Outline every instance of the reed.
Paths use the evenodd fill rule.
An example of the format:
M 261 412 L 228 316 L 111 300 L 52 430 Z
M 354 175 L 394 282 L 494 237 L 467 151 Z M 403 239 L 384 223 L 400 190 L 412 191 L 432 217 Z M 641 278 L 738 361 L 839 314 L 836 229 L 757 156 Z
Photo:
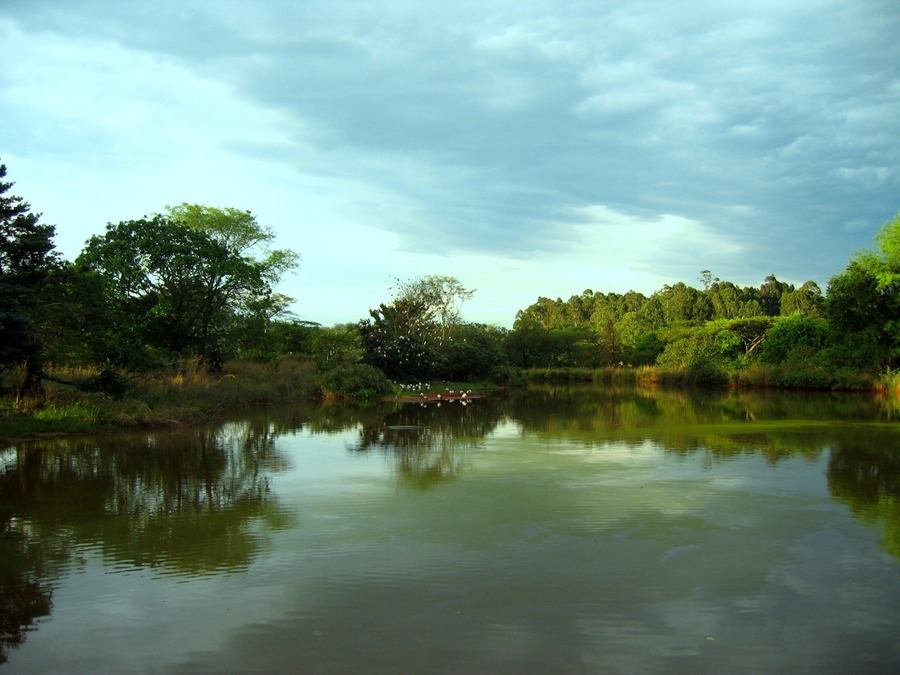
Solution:
M 743 369 L 731 373 L 732 383 L 738 386 L 753 388 L 765 388 L 860 391 L 875 388 L 876 382 L 871 374 L 845 368 L 828 367 L 824 364 L 784 362 L 776 365 L 760 363 L 755 363 Z
M 46 433 L 87 431 L 111 428 L 179 425 L 217 416 L 240 406 L 285 402 L 316 396 L 319 390 L 318 373 L 310 361 L 294 357 L 284 357 L 273 363 L 238 361 L 226 363 L 221 373 L 210 374 L 193 361 L 187 361 L 169 372 L 137 377 L 129 380 L 124 397 L 116 398 L 101 393 L 80 391 L 70 385 L 50 382 L 41 395 L 26 399 L 3 398 L 0 403 L 0 437 L 8 439 Z M 77 372 L 70 370 L 53 372 L 60 379 L 84 381 L 97 373 L 82 369 Z

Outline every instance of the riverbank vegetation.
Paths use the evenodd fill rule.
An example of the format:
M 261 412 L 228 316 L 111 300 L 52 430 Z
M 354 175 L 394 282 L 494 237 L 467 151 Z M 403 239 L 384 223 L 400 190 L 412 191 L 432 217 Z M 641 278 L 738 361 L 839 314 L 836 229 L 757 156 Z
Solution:
M 846 269 L 831 278 L 825 292 L 811 280 L 797 287 L 769 274 L 759 286 L 742 286 L 700 271 L 698 288 L 681 282 L 650 294 L 585 291 L 566 300 L 543 297 L 517 312 L 512 329 L 464 321 L 461 307 L 475 293 L 454 277 L 435 275 L 395 282 L 390 299 L 359 320 L 329 327 L 295 319 L 288 310 L 294 300 L 275 291 L 281 276 L 299 265 L 297 253 L 271 247 L 276 235 L 247 211 L 186 204 L 165 208 L 161 214 L 107 225 L 105 232 L 91 237 L 75 261 L 64 260 L 53 248 L 54 227 L 43 224 L 24 199 L 7 194 L 6 167 L 0 164 L 0 413 L 4 438 L 34 431 L 69 431 L 87 428 L 171 424 L 210 417 L 230 407 L 311 397 L 368 399 L 443 388 L 449 381 L 509 386 L 531 382 L 575 382 L 834 389 L 900 390 L 900 216 L 882 226 L 873 249 L 853 254 Z

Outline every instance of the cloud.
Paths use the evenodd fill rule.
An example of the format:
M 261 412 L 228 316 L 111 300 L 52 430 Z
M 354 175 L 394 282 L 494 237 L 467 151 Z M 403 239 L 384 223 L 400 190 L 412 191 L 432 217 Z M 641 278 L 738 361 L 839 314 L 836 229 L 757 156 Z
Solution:
M 572 4 L 459 2 L 436 7 L 409 2 L 341 3 L 140 2 L 13 0 L 0 8 L 0 110 L 8 123 L 0 134 L 0 151 L 48 212 L 120 218 L 177 201 L 216 202 L 264 213 L 309 264 L 338 258 L 333 249 L 345 227 L 370 250 L 345 245 L 344 260 L 381 281 L 393 266 L 420 269 L 424 260 L 483 276 L 459 263 L 494 260 L 493 269 L 558 262 L 551 278 L 563 278 L 607 250 L 623 251 L 621 279 L 645 285 L 663 279 L 695 279 L 694 260 L 739 283 L 757 282 L 766 274 L 825 283 L 897 208 L 896 187 L 900 157 L 899 9 L 886 2 L 756 3 L 750 7 L 713 2 Z M 108 200 L 114 208 L 89 208 Z M 383 263 L 370 260 L 376 246 Z

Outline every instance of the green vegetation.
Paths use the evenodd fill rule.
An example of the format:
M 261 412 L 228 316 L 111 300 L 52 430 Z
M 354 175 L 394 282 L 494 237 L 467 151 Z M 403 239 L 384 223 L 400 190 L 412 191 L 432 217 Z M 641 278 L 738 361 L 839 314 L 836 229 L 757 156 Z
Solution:
M 876 249 L 854 253 L 845 271 L 831 278 L 825 295 L 812 280 L 797 288 L 769 275 L 759 287 L 743 287 L 700 272 L 701 289 L 678 283 L 647 296 L 634 290 L 621 294 L 586 291 L 567 300 L 543 298 L 517 313 L 512 330 L 462 321 L 462 305 L 475 294 L 454 277 L 435 275 L 395 282 L 393 297 L 357 322 L 327 327 L 294 319 L 287 310 L 294 300 L 273 290 L 284 273 L 296 267 L 300 257 L 290 250 L 270 248 L 275 234 L 247 211 L 187 204 L 166 208 L 162 214 L 107 225 L 105 234 L 92 236 L 73 262 L 53 253 L 54 227 L 43 225 L 22 198 L 5 195 L 13 183 L 0 182 L 0 383 L 4 436 L 23 430 L 68 430 L 127 424 L 156 424 L 202 417 L 231 406 L 308 397 L 369 399 L 404 392 L 404 385 L 455 382 L 486 382 L 507 387 L 527 382 L 597 382 L 678 385 L 898 390 L 900 375 L 900 216 L 885 224 L 875 239 Z
M 547 369 L 556 371 L 555 380 L 564 381 L 580 369 L 601 369 L 596 375 L 579 379 L 628 378 L 598 374 L 613 368 L 635 369 L 635 381 L 650 383 L 834 389 L 878 389 L 897 391 L 900 380 L 896 374 L 900 354 L 900 214 L 882 227 L 875 240 L 877 248 L 856 253 L 845 271 L 831 278 L 825 295 L 812 280 L 797 288 L 769 275 L 759 287 L 741 287 L 714 277 L 707 269 L 701 273 L 702 290 L 681 283 L 666 287 L 648 297 L 635 291 L 604 294 L 587 290 L 566 300 L 541 297 L 534 304 L 518 312 L 514 328 L 506 338 L 506 354 L 513 365 L 527 369 L 543 369 L 541 379 L 548 381 Z

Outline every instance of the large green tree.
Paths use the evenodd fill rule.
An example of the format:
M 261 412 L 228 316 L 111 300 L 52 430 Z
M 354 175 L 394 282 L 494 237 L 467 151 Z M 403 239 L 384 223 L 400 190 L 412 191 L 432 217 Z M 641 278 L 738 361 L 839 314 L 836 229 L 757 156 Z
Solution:
M 390 378 L 404 382 L 428 379 L 436 375 L 438 370 L 437 340 L 434 336 L 434 325 L 426 306 L 422 301 L 405 298 L 400 298 L 387 305 L 383 303 L 377 308 L 369 310 L 370 318 L 359 322 L 358 329 L 362 339 L 365 363 L 379 368 Z
M 272 286 L 276 285 L 283 274 L 298 266 L 300 259 L 299 254 L 288 249 L 272 249 L 270 245 L 275 239 L 275 232 L 271 227 L 261 225 L 250 211 L 233 208 L 220 208 L 203 205 L 183 203 L 177 206 L 167 206 L 164 215 L 179 223 L 205 233 L 223 245 L 234 256 L 252 260 L 258 265 L 263 279 Z
M 23 375 L 19 384 L 21 393 L 29 393 L 40 388 L 42 365 L 41 345 L 35 328 L 34 313 L 36 298 L 54 260 L 52 239 L 55 233 L 54 226 L 39 224 L 40 214 L 31 213 L 29 204 L 20 197 L 6 194 L 14 183 L 4 181 L 8 169 L 0 163 L 0 371 L 14 364 L 23 366 Z
M 165 216 L 109 224 L 105 235 L 92 237 L 76 262 L 82 267 L 98 274 L 106 281 L 108 294 L 116 303 L 119 338 L 171 355 L 197 355 L 214 367 L 227 352 L 223 340 L 234 315 L 271 297 L 271 281 L 277 278 L 278 269 L 268 259 L 258 260 L 245 253 L 248 247 L 232 243 L 205 230 Z
M 474 294 L 473 290 L 466 289 L 455 276 L 431 275 L 407 281 L 398 281 L 394 288 L 394 300 L 369 311 L 369 318 L 359 322 L 358 329 L 363 341 L 365 363 L 379 368 L 392 379 L 409 382 L 441 376 L 453 334 L 463 325 L 460 317 L 462 304 Z
M 807 281 L 797 290 L 785 292 L 781 297 L 781 316 L 790 316 L 795 313 L 800 312 L 810 317 L 822 317 L 824 312 L 824 300 L 820 287 L 813 281 Z
M 857 252 L 852 260 L 868 273 L 874 276 L 877 282 L 878 289 L 882 291 L 895 291 L 900 288 L 900 212 L 892 220 L 884 223 L 875 236 L 876 248 Z
M 858 366 L 896 366 L 900 361 L 900 213 L 893 220 L 884 224 L 875 237 L 876 248 L 856 253 L 845 271 L 830 280 L 825 303 L 826 316 L 843 351 L 844 358 Z

